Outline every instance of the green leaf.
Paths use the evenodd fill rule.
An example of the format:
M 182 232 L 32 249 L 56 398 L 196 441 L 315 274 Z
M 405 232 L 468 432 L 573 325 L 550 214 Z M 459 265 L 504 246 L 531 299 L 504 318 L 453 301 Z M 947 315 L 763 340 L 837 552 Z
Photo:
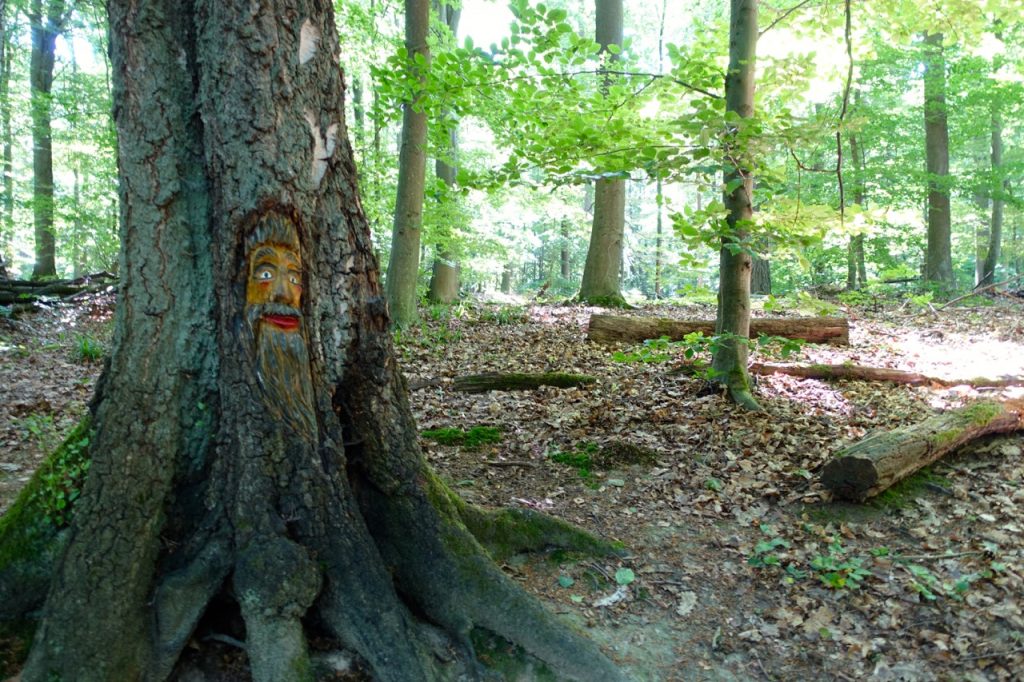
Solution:
M 570 576 L 564 575 L 560 575 L 558 579 L 558 583 L 561 587 L 566 588 L 570 587 L 575 584 L 575 580 Z
M 635 574 L 633 570 L 628 568 L 619 568 L 615 574 L 615 580 L 618 585 L 625 586 L 631 584 L 635 579 Z

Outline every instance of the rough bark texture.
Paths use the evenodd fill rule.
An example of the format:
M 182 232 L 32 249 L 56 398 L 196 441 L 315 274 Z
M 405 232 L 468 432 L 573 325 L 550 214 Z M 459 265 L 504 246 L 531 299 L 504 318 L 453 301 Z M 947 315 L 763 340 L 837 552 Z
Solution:
M 991 133 L 991 168 L 996 181 L 992 198 L 990 227 L 987 249 L 981 268 L 981 275 L 977 284 L 980 286 L 995 283 L 995 271 L 1000 258 L 1005 204 L 1002 194 L 1008 190 L 1008 181 L 999 179 L 1002 172 L 1002 154 L 1003 150 L 1002 137 L 1003 126 L 1001 113 L 997 105 L 993 109 Z
M 32 102 L 31 107 L 33 150 L 33 205 L 35 248 L 35 262 L 33 270 L 33 278 L 56 276 L 53 192 L 53 166 L 51 120 L 51 95 L 57 35 L 62 31 L 65 3 L 59 0 L 33 0 L 29 14 L 31 29 L 30 80 Z
M 750 314 L 751 253 L 743 247 L 753 216 L 753 177 L 746 147 L 742 142 L 740 127 L 734 127 L 727 136 L 723 180 L 727 189 L 724 199 L 730 233 L 721 240 L 718 304 L 715 330 L 717 334 L 733 336 L 718 344 L 712 358 L 712 372 L 714 380 L 727 386 L 734 401 L 751 410 L 760 409 L 751 393 L 747 366 L 748 346 L 741 341 L 749 336 Z M 758 29 L 757 0 L 731 0 L 729 55 L 729 65 L 725 80 L 726 109 L 742 119 L 751 118 L 754 113 L 755 64 Z
M 937 33 L 925 35 L 924 103 L 926 159 L 928 172 L 927 247 L 925 266 L 925 280 L 950 290 L 954 283 L 951 255 L 951 217 L 949 177 L 949 140 L 945 91 L 946 87 L 945 63 L 943 49 L 943 34 Z
M 823 380 L 842 379 L 888 382 L 907 385 L 927 385 L 946 386 L 969 385 L 976 388 L 987 387 L 1002 387 L 1024 385 L 1024 377 L 1011 377 L 990 378 L 982 377 L 955 379 L 949 379 L 924 375 L 919 373 L 887 368 L 852 365 L 784 365 L 768 363 L 752 363 L 749 369 L 751 373 L 760 375 L 783 374 Z
M 417 319 L 417 283 L 418 279 L 426 165 L 427 123 L 426 112 L 414 110 L 418 97 L 403 104 L 403 119 L 399 157 L 399 171 L 391 247 L 386 280 L 387 299 L 393 324 L 400 327 L 408 325 Z M 405 44 L 410 58 L 410 68 L 416 68 L 412 63 L 413 55 L 421 54 L 429 65 L 430 55 L 427 40 L 429 25 L 429 0 L 405 0 Z M 422 79 L 426 74 L 416 74 Z
M 667 318 L 651 318 L 593 314 L 590 319 L 588 337 L 592 341 L 600 343 L 635 342 L 666 336 L 673 340 L 681 340 L 689 333 L 700 332 L 709 336 L 715 333 L 715 322 L 700 320 L 678 320 Z M 846 318 L 756 318 L 750 321 L 747 334 L 752 339 L 762 334 L 836 345 L 847 345 L 849 341 L 849 324 Z
M 122 205 L 121 295 L 110 364 L 96 392 L 90 471 L 22 680 L 167 680 L 202 616 L 224 601 L 236 603 L 245 624 L 245 644 L 253 680 L 276 682 L 310 679 L 306 628 L 314 625 L 339 646 L 358 652 L 378 680 L 405 681 L 476 675 L 469 630 L 482 626 L 520 644 L 567 678 L 613 680 L 622 677 L 594 645 L 568 630 L 504 576 L 460 520 L 458 506 L 425 465 L 390 339 L 388 315 L 368 227 L 361 211 L 345 124 L 332 4 L 289 0 L 255 6 L 244 0 L 151 1 L 110 0 L 109 6 Z M 261 319 L 285 329 L 309 354 L 293 375 L 267 375 L 246 317 L 267 266 L 257 259 L 274 248 L 302 264 L 274 284 L 298 302 L 296 314 L 268 313 Z M 270 402 L 269 382 L 308 377 L 310 420 L 292 409 L 301 402 Z M 290 226 L 285 242 L 256 239 L 267 217 Z M 434 649 L 449 645 L 457 654 L 444 663 Z M 430 639 L 422 618 L 446 636 Z
M 754 257 L 752 261 L 751 283 L 750 290 L 752 294 L 761 295 L 770 295 L 772 290 L 770 261 L 760 257 Z
M 622 307 L 626 304 L 621 292 L 620 281 L 624 235 L 626 188 L 624 179 L 603 179 L 596 180 L 595 186 L 592 230 L 578 297 L 579 301 L 593 304 Z M 621 45 L 623 41 L 623 0 L 596 0 L 596 40 L 604 49 L 610 44 Z M 614 61 L 618 57 L 609 54 L 608 59 Z
M 561 388 L 568 388 L 577 387 L 596 382 L 594 376 L 556 372 L 537 374 L 509 373 L 495 373 L 460 376 L 454 380 L 453 388 L 458 391 L 473 393 L 479 393 L 495 390 L 507 391 L 520 390 L 534 390 L 542 386 L 551 386 Z
M 1024 401 L 1005 402 L 978 402 L 963 408 L 938 415 L 918 424 L 871 436 L 841 451 L 823 468 L 821 481 L 835 496 L 855 500 L 863 500 L 876 495 L 902 479 L 970 441 L 989 434 L 1013 432 L 1024 428 Z

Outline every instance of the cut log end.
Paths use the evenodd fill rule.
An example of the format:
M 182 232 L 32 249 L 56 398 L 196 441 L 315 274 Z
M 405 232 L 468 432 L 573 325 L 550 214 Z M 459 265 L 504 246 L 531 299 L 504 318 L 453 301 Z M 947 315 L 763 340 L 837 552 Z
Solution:
M 822 484 L 832 492 L 835 497 L 857 501 L 863 501 L 868 497 L 870 491 L 878 484 L 878 474 L 873 463 L 869 460 L 853 456 L 847 456 L 831 460 L 825 466 L 821 475 Z

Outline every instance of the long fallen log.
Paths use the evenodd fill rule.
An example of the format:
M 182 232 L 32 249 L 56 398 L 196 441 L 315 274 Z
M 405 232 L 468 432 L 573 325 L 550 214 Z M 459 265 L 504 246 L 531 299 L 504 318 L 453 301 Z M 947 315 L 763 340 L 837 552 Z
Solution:
M 888 368 L 841 364 L 825 364 L 797 365 L 754 362 L 750 364 L 749 370 L 752 374 L 763 375 L 780 374 L 824 380 L 841 379 L 888 382 L 915 386 L 922 385 L 954 386 L 961 385 L 969 385 L 976 388 L 993 388 L 1024 385 L 1024 377 L 1016 376 L 1004 376 L 996 378 L 981 377 L 958 379 L 950 379 L 925 375 L 920 373 Z
M 576 387 L 595 382 L 595 377 L 587 375 L 552 372 L 537 374 L 511 373 L 504 374 L 498 373 L 490 373 L 462 376 L 454 379 L 453 388 L 458 391 L 472 393 L 480 393 L 493 390 L 511 391 L 516 390 L 532 390 L 544 386 L 552 386 L 562 388 Z
M 1024 399 L 1003 402 L 979 401 L 962 408 L 942 413 L 914 425 L 872 435 L 840 451 L 822 470 L 821 483 L 837 497 L 859 501 L 875 496 L 909 475 L 973 440 L 986 435 L 1012 432 L 1024 429 Z
M 653 318 L 594 314 L 590 318 L 588 336 L 590 340 L 598 343 L 635 342 L 667 336 L 672 340 L 682 340 L 688 333 L 701 332 L 709 336 L 714 334 L 715 321 L 695 320 L 678 320 L 666 318 Z M 750 335 L 752 339 L 762 334 L 802 340 L 814 343 L 827 343 L 835 345 L 847 345 L 849 341 L 849 323 L 846 318 L 824 317 L 806 318 L 753 318 L 750 324 Z
M 42 299 L 57 298 L 66 298 L 85 293 L 98 293 L 115 283 L 117 279 L 114 275 L 106 272 L 100 272 L 73 279 L 47 280 L 36 281 L 32 280 L 8 280 L 0 281 L 0 305 L 7 305 L 31 303 Z

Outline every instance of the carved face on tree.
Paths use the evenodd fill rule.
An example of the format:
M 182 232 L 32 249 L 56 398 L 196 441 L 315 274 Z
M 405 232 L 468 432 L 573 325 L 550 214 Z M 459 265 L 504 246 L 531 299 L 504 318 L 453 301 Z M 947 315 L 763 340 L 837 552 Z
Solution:
M 311 437 L 317 432 L 308 352 L 302 322 L 301 298 L 302 290 L 302 265 L 298 232 L 291 218 L 281 213 L 272 211 L 260 217 L 247 240 L 246 318 L 255 353 L 258 381 L 265 391 L 267 406 L 276 417 L 290 424 L 303 435 Z

